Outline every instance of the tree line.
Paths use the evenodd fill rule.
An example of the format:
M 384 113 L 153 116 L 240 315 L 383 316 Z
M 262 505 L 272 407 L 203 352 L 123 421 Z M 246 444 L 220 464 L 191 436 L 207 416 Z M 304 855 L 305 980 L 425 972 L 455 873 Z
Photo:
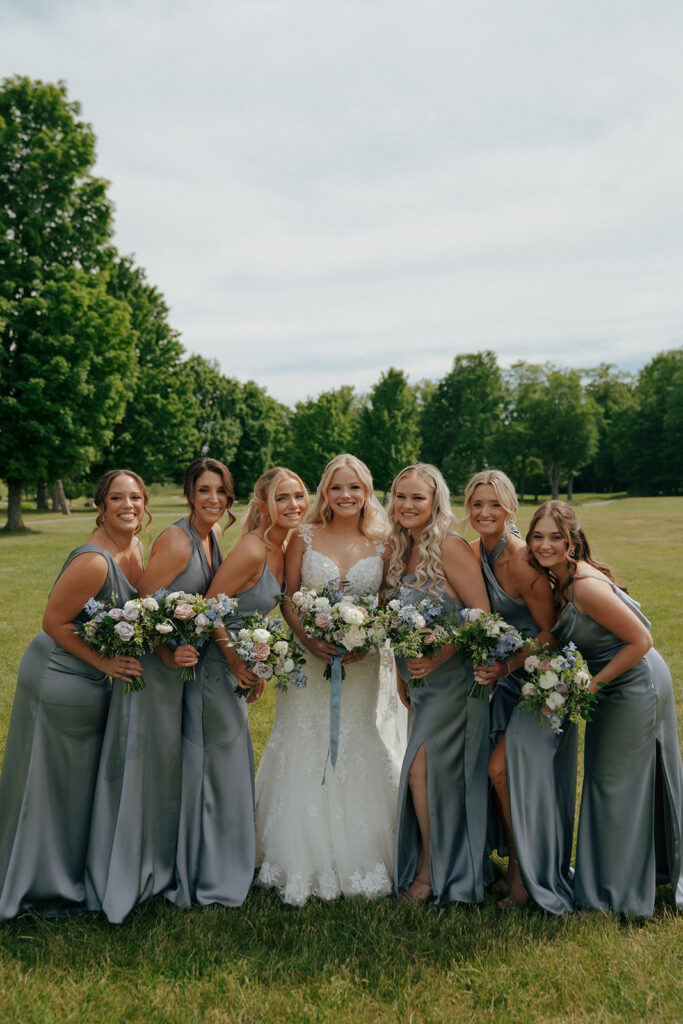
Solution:
M 344 384 L 287 408 L 254 381 L 243 382 L 222 373 L 217 362 L 186 353 L 163 297 L 132 257 L 119 254 L 113 244 L 113 212 L 106 181 L 93 175 L 96 137 L 62 84 L 45 84 L 20 76 L 3 80 L 0 95 L 0 473 L 8 488 L 8 530 L 22 529 L 21 496 L 31 489 L 44 498 L 49 487 L 80 493 L 105 468 L 128 465 L 149 481 L 178 480 L 187 461 L 198 455 L 210 455 L 231 466 L 238 494 L 246 496 L 265 467 L 285 463 L 313 487 L 328 459 L 343 450 L 352 451 L 369 464 L 379 490 L 385 490 L 400 467 L 419 459 L 439 465 L 454 493 L 460 492 L 472 472 L 490 465 L 507 471 L 521 495 L 565 489 L 681 494 L 683 475 L 683 348 L 660 353 L 634 377 L 609 364 L 583 370 L 520 361 L 504 370 L 491 350 L 458 355 L 444 378 L 411 385 L 402 369 L 388 368 L 366 395 Z

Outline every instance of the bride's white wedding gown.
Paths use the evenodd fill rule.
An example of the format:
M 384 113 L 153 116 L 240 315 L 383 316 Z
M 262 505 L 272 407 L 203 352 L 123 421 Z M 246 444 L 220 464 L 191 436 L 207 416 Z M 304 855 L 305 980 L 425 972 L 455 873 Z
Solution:
M 287 904 L 302 905 L 311 894 L 329 900 L 343 895 L 375 898 L 392 892 L 392 854 L 398 775 L 405 742 L 405 713 L 397 698 L 391 654 L 382 651 L 347 666 L 343 685 L 338 757 L 335 769 L 328 759 L 330 736 L 330 682 L 324 678 L 325 662 L 309 655 L 304 668 L 308 681 L 306 688 L 277 691 L 275 721 L 256 776 L 257 884 L 277 889 Z M 307 547 L 302 560 L 302 586 L 319 587 L 332 580 L 339 585 L 339 570 L 335 563 L 312 547 L 313 531 L 309 523 L 298 530 Z M 347 585 L 352 593 L 377 593 L 382 577 L 382 544 L 376 544 L 377 554 L 359 560 L 347 574 Z

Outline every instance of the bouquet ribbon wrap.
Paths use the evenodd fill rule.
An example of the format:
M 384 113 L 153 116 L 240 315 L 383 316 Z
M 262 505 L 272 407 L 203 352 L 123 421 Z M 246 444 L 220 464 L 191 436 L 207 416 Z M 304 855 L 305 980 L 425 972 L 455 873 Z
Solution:
M 341 657 L 348 652 L 344 647 L 337 645 L 337 653 L 330 656 L 330 741 L 328 758 L 331 762 L 333 769 L 335 769 L 338 755 L 342 690 L 342 681 L 345 675 Z M 324 786 L 326 777 L 326 768 L 323 776 L 322 783 Z

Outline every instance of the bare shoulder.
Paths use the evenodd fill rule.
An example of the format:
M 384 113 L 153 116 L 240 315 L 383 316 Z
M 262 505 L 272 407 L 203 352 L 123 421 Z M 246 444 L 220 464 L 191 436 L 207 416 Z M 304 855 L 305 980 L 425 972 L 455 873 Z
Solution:
M 464 564 L 470 564 L 477 561 L 477 557 L 473 548 L 467 541 L 458 534 L 451 533 L 447 535 L 442 544 L 442 560 Z
M 184 554 L 189 556 L 191 545 L 190 540 L 186 533 L 177 525 L 174 524 L 165 528 L 158 536 L 155 540 L 152 547 L 151 556 L 162 555 Z

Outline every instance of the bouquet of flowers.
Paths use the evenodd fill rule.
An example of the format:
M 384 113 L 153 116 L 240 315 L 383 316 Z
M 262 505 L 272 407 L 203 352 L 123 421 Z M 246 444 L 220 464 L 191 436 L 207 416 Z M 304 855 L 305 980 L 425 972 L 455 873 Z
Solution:
M 159 607 L 157 600 L 152 597 L 138 598 L 127 601 L 121 608 L 116 605 L 116 597 L 113 597 L 108 605 L 91 597 L 84 607 L 84 611 L 89 617 L 88 621 L 80 625 L 77 631 L 87 644 L 105 658 L 116 657 L 123 655 L 138 657 L 156 643 L 155 629 Z M 141 674 L 132 682 L 125 682 L 125 692 L 137 691 L 143 688 L 145 684 Z
M 200 594 L 191 594 L 181 591 L 172 592 L 162 589 L 155 593 L 154 598 L 158 603 L 158 613 L 155 625 L 155 639 L 151 646 L 166 643 L 174 647 L 185 644 L 200 648 L 208 642 L 214 629 L 225 627 L 224 619 L 228 616 L 234 615 L 238 604 L 237 599 L 221 594 L 214 598 L 208 598 Z M 195 665 L 181 669 L 181 677 L 184 682 L 193 681 L 196 677 Z
M 324 587 L 316 589 L 302 588 L 292 595 L 291 601 L 308 636 L 335 645 L 337 653 L 332 655 L 330 664 L 325 669 L 324 676 L 330 680 L 330 760 L 334 769 L 337 760 L 341 709 L 341 684 L 346 674 L 340 658 L 346 653 L 353 651 L 368 651 L 379 646 L 386 638 L 384 630 L 377 618 L 377 598 L 373 595 L 357 595 L 348 593 L 329 582 Z
M 442 647 L 453 639 L 451 618 L 443 616 L 443 604 L 427 597 L 415 602 L 408 588 L 401 588 L 397 597 L 391 600 L 377 613 L 395 657 L 409 658 L 434 657 Z M 428 678 L 410 679 L 410 686 L 418 687 L 428 685 Z
M 542 722 L 547 724 L 558 734 L 562 731 L 564 719 L 574 722 L 590 718 L 590 711 L 595 698 L 588 688 L 591 678 L 586 662 L 572 642 L 555 651 L 546 645 L 542 646 L 537 654 L 530 655 L 523 665 L 530 678 L 522 685 L 522 703 Z
M 310 637 L 335 645 L 340 661 L 342 654 L 353 651 L 369 651 L 378 647 L 386 637 L 383 627 L 377 616 L 377 597 L 373 595 L 357 595 L 348 593 L 329 582 L 324 587 L 316 589 L 302 588 L 292 595 L 291 602 L 294 606 L 306 633 Z M 330 679 L 332 666 L 328 666 L 324 676 Z M 341 679 L 345 678 L 345 671 L 341 665 Z
M 505 621 L 500 614 L 476 608 L 465 608 L 463 612 L 463 621 L 454 631 L 453 638 L 459 650 L 475 665 L 491 665 L 496 662 L 508 660 L 512 655 L 526 646 L 532 645 L 534 641 L 523 637 L 516 629 Z M 486 700 L 488 696 L 487 688 L 475 682 L 468 695 Z
M 265 680 L 273 679 L 276 688 L 287 691 L 289 684 L 298 689 L 306 687 L 307 679 L 301 667 L 305 660 L 304 650 L 285 625 L 284 620 L 278 616 L 266 619 L 258 613 L 246 618 L 238 630 L 230 630 L 230 635 L 237 654 L 248 665 L 258 678 Z M 236 695 L 247 697 L 248 690 L 238 685 L 234 691 Z

